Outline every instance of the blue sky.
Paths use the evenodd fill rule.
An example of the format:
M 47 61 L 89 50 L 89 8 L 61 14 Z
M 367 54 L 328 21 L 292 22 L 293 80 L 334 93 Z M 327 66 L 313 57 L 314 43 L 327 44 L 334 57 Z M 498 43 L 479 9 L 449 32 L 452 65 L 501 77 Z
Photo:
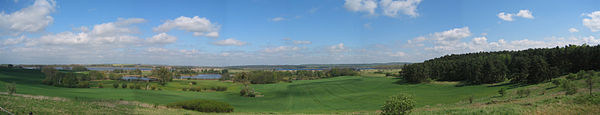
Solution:
M 287 64 L 417 62 L 445 55 L 481 51 L 516 50 L 531 48 L 563 46 L 569 44 L 586 44 L 595 45 L 600 43 L 600 1 L 592 0 L 571 1 L 567 0 L 459 0 L 455 1 L 439 0 L 250 0 L 191 0 L 173 1 L 151 0 L 87 0 L 83 1 L 19 0 L 1 0 L 0 5 L 0 54 L 0 63 L 33 64 L 58 64 L 127 63 L 218 66 L 256 64 Z

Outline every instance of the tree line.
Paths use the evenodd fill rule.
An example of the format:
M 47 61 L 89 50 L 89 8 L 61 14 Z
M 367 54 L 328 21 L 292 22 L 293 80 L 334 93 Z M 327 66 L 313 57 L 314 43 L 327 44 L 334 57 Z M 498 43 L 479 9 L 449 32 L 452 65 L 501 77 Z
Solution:
M 358 75 L 358 72 L 352 69 L 348 68 L 333 68 L 333 69 L 321 71 L 298 70 L 296 71 L 259 71 L 243 72 L 235 74 L 233 77 L 229 77 L 223 76 L 221 80 L 232 80 L 235 82 L 243 83 L 247 82 L 253 84 L 263 84 L 276 83 L 282 81 L 290 82 L 293 80 L 308 80 L 324 78 L 342 76 L 354 76 Z
M 574 73 L 583 70 L 600 70 L 600 45 L 592 46 L 585 45 L 569 45 L 562 47 L 529 49 L 520 51 L 506 51 L 484 52 L 461 54 L 454 54 L 428 60 L 421 63 L 417 63 L 404 66 L 400 73 L 406 82 L 417 83 L 426 82 L 434 80 L 441 81 L 463 81 L 470 84 L 496 83 L 508 80 L 512 83 L 518 83 L 533 84 L 543 82 L 568 73 Z

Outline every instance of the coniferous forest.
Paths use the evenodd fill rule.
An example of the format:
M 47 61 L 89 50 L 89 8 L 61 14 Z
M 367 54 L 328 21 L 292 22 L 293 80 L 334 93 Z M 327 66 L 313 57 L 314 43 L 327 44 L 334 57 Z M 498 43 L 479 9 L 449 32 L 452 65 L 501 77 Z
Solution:
M 508 51 L 486 52 L 447 55 L 442 57 L 427 60 L 421 63 L 406 65 L 400 73 L 403 78 L 408 82 L 415 83 L 427 82 L 432 80 L 439 81 L 462 81 L 468 84 L 477 84 L 496 83 L 510 80 L 511 83 L 533 84 L 543 82 L 568 73 L 574 73 L 583 70 L 600 70 L 600 45 L 591 46 L 585 45 L 570 45 L 562 47 L 529 49 L 520 51 Z

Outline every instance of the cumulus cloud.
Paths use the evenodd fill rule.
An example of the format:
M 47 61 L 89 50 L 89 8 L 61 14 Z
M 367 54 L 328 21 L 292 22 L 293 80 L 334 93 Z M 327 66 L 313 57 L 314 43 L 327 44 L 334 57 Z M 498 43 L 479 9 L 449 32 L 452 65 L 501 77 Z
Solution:
M 406 56 L 406 53 L 399 51 L 397 52 L 393 52 L 387 53 L 390 55 L 388 56 L 397 57 L 402 57 Z
M 343 43 L 338 43 L 340 44 L 333 45 L 328 48 L 329 51 L 332 52 L 342 52 L 347 50 L 344 45 Z
M 7 45 L 12 45 L 19 44 L 23 42 L 24 42 L 25 38 L 25 36 L 21 35 L 23 36 L 21 36 L 17 38 L 10 38 L 3 41 L 1 43 L 6 46 Z
M 193 32 L 194 37 L 195 36 L 202 36 L 215 38 L 219 37 L 219 35 L 220 25 L 213 23 L 209 20 L 207 18 L 195 16 L 191 18 L 189 17 L 181 16 L 173 20 L 168 20 L 161 25 L 152 29 L 155 31 L 162 32 L 166 32 L 175 29 L 183 30 L 189 32 Z
M 293 43 L 296 44 L 312 44 L 312 42 L 310 41 L 303 41 L 299 40 L 301 41 L 297 40 L 293 40 Z
M 347 10 L 355 12 L 367 12 L 372 15 L 375 14 L 375 9 L 377 8 L 377 4 L 375 0 L 345 0 L 345 2 L 344 6 Z
M 390 0 L 381 0 L 380 3 L 381 6 L 383 11 L 383 14 L 387 16 L 394 17 L 398 16 L 399 11 L 400 12 L 403 14 L 413 17 L 415 17 L 419 15 L 417 12 L 417 7 L 421 1 L 422 0 L 396 0 L 398 1 Z
M 579 30 L 575 28 L 570 28 L 567 30 L 571 33 L 575 33 L 580 31 Z
M 276 22 L 286 20 L 286 18 L 282 17 L 276 17 L 274 18 L 273 18 L 270 20 Z
M 502 12 L 497 15 L 500 19 L 501 19 L 505 21 L 513 21 L 513 14 Z
M 155 35 L 147 39 L 147 42 L 153 44 L 166 44 L 175 43 L 177 39 L 177 37 L 169 35 L 165 33 L 161 33 L 156 35 Z
M 435 32 L 426 36 L 420 36 L 408 41 L 410 43 L 417 43 L 428 40 L 431 41 L 432 41 L 437 44 L 452 44 L 464 38 L 471 36 L 472 34 L 469 29 L 469 27 L 463 27 L 461 28 L 456 28 L 440 32 Z
M 505 21 L 514 21 L 513 17 L 516 16 L 516 17 L 520 17 L 530 19 L 534 19 L 534 17 L 530 11 L 528 10 L 520 10 L 517 14 L 511 13 L 500 12 L 500 13 L 496 15 L 501 19 Z
M 529 19 L 533 19 L 534 18 L 532 14 L 529 10 L 521 10 L 517 13 L 516 17 L 517 16 Z
M 0 13 L 0 34 L 17 35 L 24 32 L 38 32 L 42 31 L 49 25 L 54 21 L 53 17 L 49 14 L 55 11 L 56 3 L 54 0 L 36 0 L 33 5 L 27 7 L 14 12 L 9 14 L 5 14 L 4 12 Z
M 129 25 L 133 24 L 142 23 L 146 22 L 146 20 L 141 18 L 128 18 L 130 19 L 117 18 L 119 19 L 115 22 L 111 22 L 95 25 L 94 26 L 91 32 L 91 34 L 98 36 L 112 36 L 116 35 L 133 33 L 137 33 L 139 32 L 137 28 L 130 27 Z
M 589 18 L 584 18 L 582 22 L 584 23 L 582 24 L 590 29 L 590 31 L 595 32 L 600 31 L 600 11 L 594 11 L 594 12 L 584 15 L 588 17 Z
M 300 49 L 300 47 L 294 46 L 277 46 L 279 47 L 267 48 L 263 49 L 262 52 L 269 53 L 285 52 L 288 51 L 295 51 Z
M 228 38 L 228 39 L 216 41 L 217 42 L 213 42 L 214 45 L 227 46 L 242 46 L 247 44 L 246 42 L 240 41 L 233 38 Z

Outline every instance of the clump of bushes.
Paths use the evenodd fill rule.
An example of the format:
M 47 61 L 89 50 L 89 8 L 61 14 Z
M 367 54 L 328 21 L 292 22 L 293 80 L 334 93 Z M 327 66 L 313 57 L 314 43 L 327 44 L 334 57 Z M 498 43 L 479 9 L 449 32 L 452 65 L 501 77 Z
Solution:
M 118 83 L 114 83 L 112 84 L 114 88 L 118 88 L 119 86 L 119 84 Z
M 562 88 L 566 91 L 565 94 L 568 95 L 572 95 L 577 93 L 577 88 L 575 84 L 574 82 L 573 84 L 573 82 L 569 80 L 565 80 L 562 84 Z
M 229 112 L 233 112 L 234 108 L 229 104 L 224 102 L 220 102 L 211 100 L 207 100 L 197 99 L 198 100 L 193 100 L 177 102 L 173 103 L 167 104 L 168 107 L 175 108 L 181 108 L 189 110 L 193 110 L 201 112 L 215 112 L 220 113 Z
M 90 83 L 86 81 L 81 81 L 83 82 L 79 82 L 77 86 L 80 88 L 90 88 Z
M 191 83 L 190 81 L 190 84 L 195 85 L 198 83 L 196 81 L 192 81 Z
M 405 94 L 400 94 L 393 96 L 388 99 L 381 108 L 382 112 L 380 113 L 383 115 L 404 115 L 409 114 L 414 107 L 415 107 L 416 103 L 413 99 L 413 97 L 409 95 Z
M 98 88 L 103 88 L 103 83 L 98 83 Z
M 12 84 L 7 84 L 7 86 L 8 94 L 11 95 L 15 93 L 16 93 L 16 83 L 14 82 L 10 83 Z
M 530 89 L 519 89 L 521 90 L 517 90 L 517 95 L 519 95 L 519 97 L 528 97 L 530 95 L 531 91 Z
M 122 83 L 121 87 L 123 88 L 127 88 L 127 83 Z
M 504 94 L 506 94 L 506 90 L 503 88 L 502 88 L 497 92 L 502 96 L 500 97 L 504 97 Z
M 256 97 L 256 93 L 254 89 L 250 87 L 246 84 L 246 85 L 243 86 L 240 92 L 240 96 L 251 97 Z
M 578 96 L 573 100 L 577 103 L 582 104 L 591 104 L 600 105 L 600 93 L 596 92 L 598 93 L 594 93 L 590 95 L 582 95 Z
M 158 89 L 157 88 L 157 86 L 158 85 L 155 84 L 151 85 L 151 89 L 154 90 Z
M 221 86 L 215 86 L 210 88 L 212 89 L 210 90 L 221 91 L 226 91 L 227 89 L 227 87 Z

